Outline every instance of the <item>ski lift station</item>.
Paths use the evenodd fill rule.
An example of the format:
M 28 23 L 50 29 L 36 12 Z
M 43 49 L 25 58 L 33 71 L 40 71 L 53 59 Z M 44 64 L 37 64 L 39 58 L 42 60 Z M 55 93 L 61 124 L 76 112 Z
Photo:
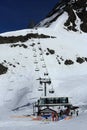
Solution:
M 38 91 L 44 91 L 44 96 L 37 100 L 38 101 L 34 103 L 33 106 L 33 114 L 36 115 L 34 114 L 41 115 L 48 115 L 53 113 L 51 112 L 58 113 L 58 109 L 65 109 L 63 108 L 69 109 L 73 106 L 72 105 L 69 101 L 69 98 L 67 97 L 57 97 L 49 96 L 51 97 L 47 96 L 47 84 L 50 85 L 51 84 L 51 80 L 47 78 L 48 79 L 44 78 L 39 78 L 41 79 L 36 79 L 41 81 L 40 82 L 41 85 L 44 84 L 43 88 L 42 86 L 41 86 Z M 50 94 L 53 94 L 55 92 L 53 88 L 53 86 L 49 91 Z
M 46 97 L 42 97 L 39 99 L 38 100 L 34 105 L 33 108 L 33 113 L 35 114 L 36 113 L 38 115 L 43 115 L 44 113 L 44 115 L 48 114 L 52 114 L 52 112 L 58 113 L 58 107 L 59 109 L 62 108 L 71 108 L 72 106 L 73 105 L 69 102 L 69 98 L 67 97 L 50 97 L 44 96 Z
M 72 105 L 69 100 L 69 97 L 59 97 L 47 96 L 47 84 L 50 85 L 51 84 L 51 80 L 47 78 L 48 79 L 44 78 L 40 78 L 36 80 L 40 80 L 40 83 L 41 85 L 44 84 L 42 88 L 42 86 L 37 90 L 40 91 L 44 91 L 44 96 L 39 98 L 33 105 L 33 114 L 35 115 L 36 113 L 37 117 L 39 115 L 47 115 L 52 114 L 52 112 L 59 114 L 58 113 L 58 109 L 69 109 L 73 106 Z M 53 86 L 49 91 L 50 94 L 53 94 L 55 92 L 53 88 Z

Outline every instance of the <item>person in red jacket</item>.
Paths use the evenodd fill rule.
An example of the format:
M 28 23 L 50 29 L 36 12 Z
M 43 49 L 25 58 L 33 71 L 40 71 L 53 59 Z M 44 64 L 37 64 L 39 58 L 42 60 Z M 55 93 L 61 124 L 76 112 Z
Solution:
M 56 121 L 55 120 L 54 117 L 55 119 L 55 114 L 56 113 L 52 112 L 52 121 Z

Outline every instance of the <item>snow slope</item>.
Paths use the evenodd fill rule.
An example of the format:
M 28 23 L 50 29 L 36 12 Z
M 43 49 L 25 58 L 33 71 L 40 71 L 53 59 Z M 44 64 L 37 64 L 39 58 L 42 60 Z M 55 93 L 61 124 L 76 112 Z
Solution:
M 11 32 L 0 34 L 0 35 L 4 37 L 5 36 L 9 37 L 10 36 L 17 36 L 21 35 L 24 36 L 32 32 L 33 33 L 43 34 L 51 36 L 54 36 L 55 38 L 49 37 L 51 38 L 34 38 L 30 39 L 25 42 L 21 43 L 22 42 L 14 43 L 15 44 L 19 44 L 15 47 L 10 47 L 14 44 L 12 43 L 7 44 L 0 44 L 0 63 L 9 68 L 6 74 L 0 75 L 0 124 L 1 130 L 10 129 L 14 130 L 17 129 L 21 128 L 21 130 L 34 129 L 40 129 L 38 128 L 47 129 L 53 129 L 57 128 L 61 130 L 70 129 L 74 127 L 75 130 L 77 129 L 81 130 L 87 127 L 86 123 L 87 119 L 85 114 L 77 118 L 71 119 L 74 121 L 62 121 L 58 123 L 51 123 L 50 127 L 47 123 L 45 126 L 42 122 L 37 124 L 36 122 L 32 122 L 28 120 L 19 120 L 19 122 L 11 119 L 10 116 L 15 114 L 12 110 L 20 107 L 21 109 L 20 110 L 16 112 L 17 116 L 19 114 L 23 115 L 32 113 L 32 106 L 31 104 L 37 100 L 40 96 L 44 96 L 44 93 L 37 90 L 40 85 L 38 80 L 35 80 L 40 77 L 45 78 L 44 73 L 48 72 L 49 75 L 45 77 L 47 78 L 51 77 L 52 85 L 47 86 L 47 90 L 49 90 L 52 86 L 55 90 L 55 95 L 47 93 L 47 95 L 52 96 L 69 96 L 70 98 L 71 103 L 75 105 L 79 105 L 81 109 L 81 111 L 86 111 L 87 107 L 87 62 L 85 59 L 83 63 L 79 64 L 76 60 L 78 56 L 84 59 L 87 57 L 87 34 L 82 32 L 77 31 L 79 32 L 67 31 L 64 27 L 64 22 L 67 18 L 67 13 L 65 13 L 60 16 L 58 20 L 57 20 L 52 24 L 50 28 L 46 28 L 42 27 L 37 29 L 30 29 Z M 66 65 L 65 62 L 68 58 L 69 61 L 69 59 L 73 61 L 73 64 L 70 65 Z M 24 44 L 28 47 L 26 49 L 22 46 L 21 48 L 19 45 Z M 51 54 L 48 50 L 51 50 L 55 53 Z M 38 67 L 40 71 L 35 71 L 36 67 Z M 45 66 L 47 67 L 43 68 L 43 64 L 47 65 Z M 32 43 L 36 43 L 35 44 L 32 48 Z M 38 64 L 33 63 L 37 60 Z M 44 61 L 41 61 L 41 58 L 44 58 Z M 84 117 L 84 121 L 83 123 L 83 119 Z M 37 43 L 40 42 L 40 44 Z M 27 106 L 25 107 L 22 106 Z M 32 125 L 34 124 L 35 126 Z
M 13 118 L 9 119 L 6 121 L 0 121 L 0 129 L 3 130 L 38 130 L 42 129 L 42 130 L 46 129 L 51 130 L 58 130 L 56 129 L 62 130 L 66 130 L 64 129 L 70 130 L 74 130 L 72 129 L 77 130 L 77 129 L 81 130 L 85 130 L 87 127 L 87 113 L 83 113 L 85 114 L 82 114 L 77 117 L 73 117 L 73 118 L 69 120 L 64 120 L 66 119 L 59 121 L 55 122 L 49 121 L 51 122 L 47 121 L 34 121 L 30 120 L 30 118 L 21 119 L 17 119 Z
M 87 68 L 87 63 L 86 61 L 81 64 L 77 63 L 76 60 L 77 57 L 87 57 L 87 52 L 86 50 L 87 46 L 86 42 L 87 34 L 84 33 L 74 32 L 73 31 L 69 32 L 63 28 L 63 22 L 65 18 L 66 20 L 67 14 L 65 13 L 61 15 L 59 20 L 55 22 L 54 23 L 50 28 L 40 28 L 32 30 L 27 30 L 12 32 L 1 34 L 1 36 L 12 36 L 25 35 L 32 32 L 35 33 L 44 34 L 52 36 L 55 36 L 56 38 L 41 39 L 35 38 L 37 39 L 30 39 L 26 42 L 24 44 L 28 46 L 28 48 L 18 47 L 19 46 L 11 48 L 10 46 L 13 44 L 1 44 L 0 47 L 0 60 L 1 64 L 5 59 L 6 63 L 3 64 L 9 68 L 7 73 L 3 75 L 0 76 L 0 105 L 1 105 L 5 104 L 3 103 L 10 104 L 9 106 L 14 107 L 18 105 L 22 102 L 23 103 L 21 100 L 27 100 L 28 103 L 30 96 L 37 97 L 38 97 L 38 92 L 40 97 L 43 93 L 37 91 L 39 83 L 36 79 L 40 77 L 44 77 L 44 73 L 48 70 L 49 76 L 52 80 L 52 83 L 55 89 L 55 95 L 58 96 L 63 96 L 68 95 L 66 96 L 72 97 L 74 102 L 79 104 L 82 103 L 82 104 L 86 103 L 86 96 L 87 94 L 86 89 L 87 89 L 86 85 L 87 81 L 86 82 Z M 46 64 L 46 68 L 42 68 L 43 62 L 39 60 L 41 57 L 39 48 L 41 47 L 42 48 L 44 60 L 45 64 Z M 64 62 L 66 59 L 70 59 L 75 63 L 71 65 L 65 65 Z M 40 70 L 39 72 L 35 72 L 35 68 L 36 66 L 34 62 L 36 58 L 38 61 L 38 66 Z M 53 54 L 46 55 L 47 49 L 47 48 L 52 49 L 56 52 L 52 55 Z M 34 53 L 33 48 L 31 45 L 34 41 L 35 45 L 34 47 L 36 50 L 35 54 L 36 52 L 37 58 L 33 57 Z M 16 66 L 14 67 L 9 65 L 10 63 L 14 65 Z M 14 44 L 23 44 L 20 42 L 16 43 Z M 40 42 L 40 45 L 38 45 L 38 42 Z M 62 58 L 64 61 L 61 60 L 61 56 Z M 58 63 L 59 60 L 61 64 Z M 81 91 L 79 89 L 80 87 Z M 15 100 L 14 102 L 12 101 Z

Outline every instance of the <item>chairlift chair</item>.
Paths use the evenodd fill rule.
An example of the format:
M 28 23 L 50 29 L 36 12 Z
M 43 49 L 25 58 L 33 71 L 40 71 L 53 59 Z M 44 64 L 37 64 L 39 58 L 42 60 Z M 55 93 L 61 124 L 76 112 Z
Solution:
M 46 72 L 45 71 L 44 76 L 48 76 L 48 72 Z
M 49 93 L 53 94 L 55 92 L 53 88 L 52 87 L 49 91 Z
M 44 58 L 43 57 L 39 60 L 44 61 Z
M 33 57 L 37 57 L 38 56 L 34 53 Z
M 44 63 L 42 66 L 42 68 L 46 68 L 46 64 Z
M 36 49 L 35 48 L 31 49 L 36 52 Z
M 37 67 L 36 66 L 35 71 L 39 71 L 39 68 Z
M 47 69 L 46 67 L 44 74 L 44 76 L 48 76 L 49 74 Z
M 35 59 L 34 64 L 38 64 L 38 61 L 36 60 Z
M 42 52 L 38 53 L 41 55 L 42 55 Z
M 40 86 L 38 89 L 38 91 L 43 91 L 43 87 Z

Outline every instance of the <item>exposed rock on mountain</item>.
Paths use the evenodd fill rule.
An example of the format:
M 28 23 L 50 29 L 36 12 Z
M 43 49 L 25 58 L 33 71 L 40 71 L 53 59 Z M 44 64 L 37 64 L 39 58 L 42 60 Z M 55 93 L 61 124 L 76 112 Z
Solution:
M 60 0 L 60 3 L 59 1 L 50 13 L 49 13 L 45 19 L 46 20 L 41 21 L 39 25 L 39 26 L 43 26 L 48 27 L 52 25 L 54 21 L 55 22 L 64 12 L 67 12 L 68 16 L 67 20 L 65 21 L 64 22 L 65 29 L 70 30 L 77 31 L 81 30 L 79 31 L 87 32 L 87 0 Z
M 1 64 L 0 65 L 0 75 L 3 74 L 5 74 L 7 71 L 9 69 Z

